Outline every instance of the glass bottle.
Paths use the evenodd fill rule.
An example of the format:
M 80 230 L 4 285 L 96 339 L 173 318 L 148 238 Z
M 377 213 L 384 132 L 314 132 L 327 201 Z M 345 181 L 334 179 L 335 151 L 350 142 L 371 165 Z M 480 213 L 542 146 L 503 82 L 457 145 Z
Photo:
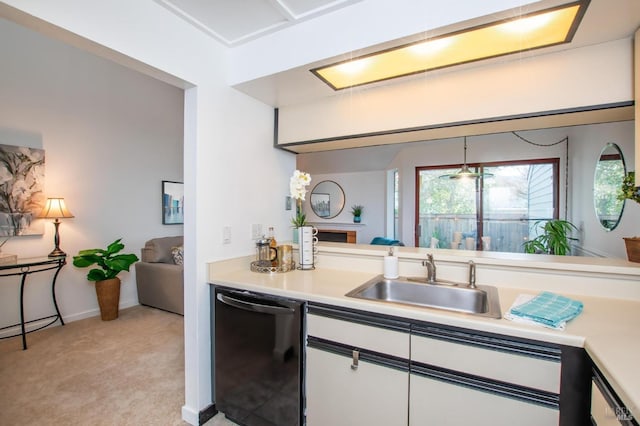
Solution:
M 268 238 L 270 242 L 270 246 L 273 250 L 272 251 L 272 258 L 271 260 L 272 266 L 278 267 L 277 252 L 277 242 L 275 238 L 274 232 L 274 228 L 269 226 L 268 231 Z

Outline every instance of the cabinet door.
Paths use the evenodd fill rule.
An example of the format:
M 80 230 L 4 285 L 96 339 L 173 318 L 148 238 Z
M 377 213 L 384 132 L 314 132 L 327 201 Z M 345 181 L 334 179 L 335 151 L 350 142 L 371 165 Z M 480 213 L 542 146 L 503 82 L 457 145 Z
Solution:
M 486 426 L 516 425 L 523 426 L 557 426 L 559 422 L 559 411 L 553 408 L 507 397 L 490 391 L 484 391 L 468 386 L 448 382 L 414 374 L 410 374 L 410 399 L 409 426 L 439 425 L 457 425 L 464 426 L 471 425 Z
M 591 414 L 593 423 L 598 426 L 618 426 L 622 423 L 618 422 L 617 414 L 608 402 L 600 390 L 595 382 L 592 382 Z
M 306 417 L 308 426 L 351 426 L 356 425 L 379 426 L 407 425 L 408 390 L 408 372 L 380 365 L 376 363 L 360 360 L 356 369 L 352 369 L 353 358 L 308 346 L 306 354 Z
M 637 426 L 638 423 L 631 412 L 622 402 L 611 386 L 598 368 L 594 366 L 592 372 L 591 418 L 594 425 L 601 426 L 615 426 L 613 425 Z
M 560 390 L 561 366 L 559 348 L 554 352 L 550 349 L 530 344 L 517 350 L 513 349 L 514 343 L 506 339 L 484 337 L 471 332 L 466 332 L 459 330 L 453 331 L 431 327 L 415 328 L 411 339 L 411 357 L 412 361 L 504 382 L 558 394 Z M 532 356 L 525 353 L 525 349 L 539 352 Z

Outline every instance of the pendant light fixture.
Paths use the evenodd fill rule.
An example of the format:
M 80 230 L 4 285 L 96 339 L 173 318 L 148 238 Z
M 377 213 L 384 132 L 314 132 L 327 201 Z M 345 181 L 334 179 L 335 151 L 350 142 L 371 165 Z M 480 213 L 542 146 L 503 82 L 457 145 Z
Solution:
M 479 173 L 471 171 L 468 166 L 466 158 L 467 146 L 466 135 L 464 138 L 464 160 L 462 168 L 458 171 L 456 173 L 443 175 L 440 176 L 441 179 L 476 179 L 486 177 L 491 177 L 494 175 L 490 173 Z

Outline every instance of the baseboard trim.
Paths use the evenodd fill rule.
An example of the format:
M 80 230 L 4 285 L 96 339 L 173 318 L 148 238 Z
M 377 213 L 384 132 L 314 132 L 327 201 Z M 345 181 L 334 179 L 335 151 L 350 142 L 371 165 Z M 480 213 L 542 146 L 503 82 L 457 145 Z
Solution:
M 196 411 L 189 407 L 185 405 L 186 406 L 182 406 L 182 418 L 183 420 L 191 425 L 199 425 L 199 412 Z
M 96 308 L 85 311 L 76 313 L 69 315 L 63 315 L 64 322 L 72 322 L 87 318 L 98 316 L 101 314 L 99 308 Z M 130 300 L 119 303 L 119 310 L 129 308 L 140 304 L 136 300 L 130 299 Z
M 67 323 L 101 315 L 100 314 L 99 308 L 96 308 L 68 315 L 63 315 L 63 320 Z M 19 323 L 13 327 L 0 331 L 0 338 L 13 335 L 20 333 L 20 325 Z M 27 332 L 38 329 L 38 328 L 51 321 L 50 319 L 43 320 L 24 325 Z M 132 299 L 127 301 L 118 304 L 120 310 L 139 305 L 137 300 Z M 52 327 L 61 325 L 59 321 L 58 321 L 50 326 Z M 30 319 L 26 318 L 26 322 Z
M 218 412 L 215 406 L 215 404 L 212 404 L 200 411 L 199 416 L 199 425 L 203 425 L 204 424 L 216 415 Z

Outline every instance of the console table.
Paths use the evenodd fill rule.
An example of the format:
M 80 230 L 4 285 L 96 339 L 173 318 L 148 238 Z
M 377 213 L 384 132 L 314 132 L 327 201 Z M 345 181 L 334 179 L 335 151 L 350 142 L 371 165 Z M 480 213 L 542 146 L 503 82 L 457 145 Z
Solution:
M 18 336 L 22 336 L 22 342 L 23 350 L 27 350 L 26 334 L 45 328 L 53 324 L 59 319 L 63 326 L 64 322 L 59 310 L 56 298 L 55 288 L 57 277 L 61 269 L 66 263 L 66 256 L 54 257 L 18 258 L 15 263 L 4 265 L 0 265 L 0 277 L 21 276 L 20 291 L 20 323 L 13 324 L 0 329 L 0 331 L 20 325 L 21 331 L 20 333 L 9 336 L 0 337 L 0 339 L 4 339 Z M 24 289 L 26 282 L 27 276 L 34 273 L 43 272 L 49 270 L 55 270 L 51 284 L 51 291 L 53 303 L 56 313 L 52 315 L 35 319 L 29 321 L 25 321 L 24 314 Z M 25 326 L 27 324 L 48 319 L 52 319 L 48 323 L 33 330 L 26 331 Z

